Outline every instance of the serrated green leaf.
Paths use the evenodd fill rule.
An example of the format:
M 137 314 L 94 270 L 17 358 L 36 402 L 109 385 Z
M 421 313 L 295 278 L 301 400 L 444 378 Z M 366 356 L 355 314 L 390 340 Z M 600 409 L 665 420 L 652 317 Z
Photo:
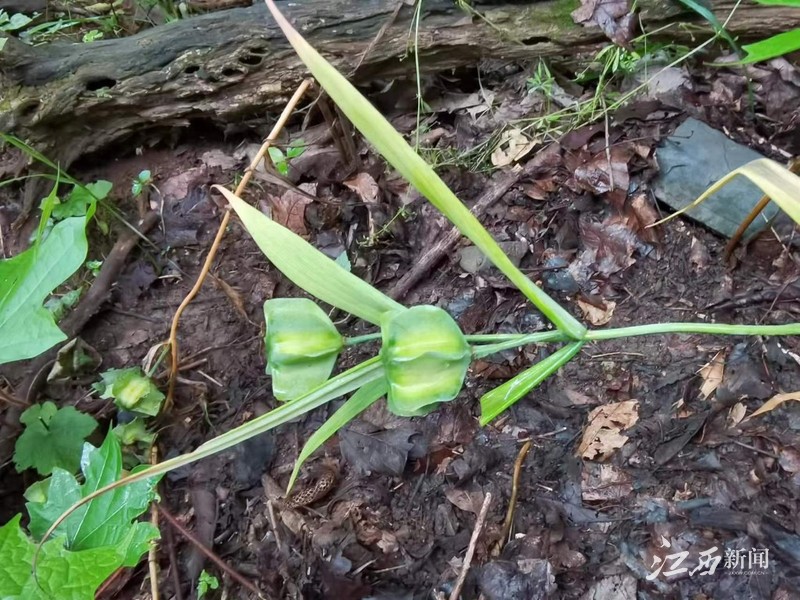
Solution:
M 313 433 L 304 446 L 295 463 L 294 468 L 287 487 L 287 493 L 291 490 L 303 464 L 314 452 L 345 425 L 369 407 L 387 392 L 388 384 L 384 378 L 366 384 L 358 390 L 320 427 Z
M 493 263 L 559 329 L 574 339 L 580 339 L 586 334 L 586 328 L 517 268 L 475 216 L 466 208 L 430 166 L 420 157 L 377 109 L 300 35 L 289 23 L 276 7 L 273 0 L 266 0 L 267 5 L 277 23 L 292 46 L 322 87 L 353 124 L 387 161 L 392 166 L 441 212 L 490 259 Z
M 39 555 L 36 579 L 31 569 L 36 547 L 32 540 L 26 536 L 19 526 L 20 514 L 0 528 L 0 598 L 8 600 L 94 600 L 96 589 L 121 565 L 121 556 L 117 549 L 110 547 L 74 552 L 64 548 L 62 538 L 53 539 L 44 544 Z
M 36 356 L 67 338 L 56 325 L 51 314 L 41 305 L 48 295 L 71 276 L 84 263 L 88 247 L 85 231 L 86 217 L 72 217 L 57 223 L 41 243 L 10 259 L 0 261 L 0 364 Z
M 97 422 L 90 416 L 80 412 L 70 406 L 59 409 L 51 402 L 31 406 L 21 415 L 20 420 L 26 427 L 16 442 L 14 456 L 15 467 L 20 472 L 28 468 L 34 468 L 42 475 L 50 474 L 56 468 L 61 468 L 71 472 L 76 472 L 80 463 L 81 451 L 85 439 L 97 426 Z
M 276 223 L 223 187 L 213 186 L 225 196 L 258 246 L 271 262 L 289 279 L 310 294 L 323 301 L 374 324 L 378 324 L 385 313 L 404 310 L 404 307 L 359 278 L 343 269 L 333 261 L 290 230 Z
M 158 537 L 158 533 L 149 522 L 133 522 L 147 510 L 151 501 L 155 498 L 155 479 L 149 479 L 119 488 L 92 500 L 74 512 L 55 531 L 55 535 L 66 535 L 66 546 L 73 551 L 110 546 L 118 547 L 123 558 L 123 566 L 134 566 L 147 550 L 149 541 Z M 81 466 L 85 481 L 81 486 L 70 473 L 56 469 L 53 474 L 46 503 L 27 503 L 30 519 L 30 532 L 36 539 L 41 538 L 47 530 L 66 510 L 80 499 L 97 490 L 120 479 L 122 472 L 122 455 L 120 445 L 115 435 L 110 431 L 100 449 L 86 444 Z
M 581 348 L 584 342 L 574 342 L 564 346 L 554 353 L 496 388 L 485 394 L 480 398 L 481 411 L 480 424 L 484 426 L 557 371 L 573 357 Z

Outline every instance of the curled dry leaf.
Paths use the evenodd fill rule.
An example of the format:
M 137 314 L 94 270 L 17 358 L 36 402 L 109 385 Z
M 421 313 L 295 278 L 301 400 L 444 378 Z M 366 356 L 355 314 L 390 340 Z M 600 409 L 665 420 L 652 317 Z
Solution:
M 591 411 L 588 417 L 588 423 L 578 449 L 578 454 L 583 458 L 591 460 L 602 460 L 607 458 L 617 449 L 622 447 L 629 438 L 621 433 L 635 424 L 638 420 L 638 400 L 629 400 L 600 406 Z
M 581 0 L 581 6 L 570 14 L 576 23 L 594 23 L 604 32 L 609 39 L 619 46 L 630 49 L 630 42 L 632 38 L 635 25 L 635 18 L 629 8 L 627 0 Z
M 725 361 L 724 350 L 719 350 L 711 360 L 697 372 L 703 380 L 703 383 L 700 390 L 703 398 L 708 398 L 711 394 L 715 392 L 723 380 L 724 374 Z
M 593 326 L 601 326 L 606 324 L 611 320 L 616 304 L 615 302 L 610 300 L 604 301 L 605 308 L 601 308 L 588 302 L 582 300 L 578 300 L 578 305 L 586 318 Z
M 284 192 L 281 197 L 271 196 L 272 214 L 272 219 L 300 236 L 304 236 L 308 234 L 305 222 L 305 215 L 306 207 L 312 200 L 307 196 L 290 188 Z M 313 196 L 316 192 L 316 184 L 300 184 L 299 189 Z
M 790 392 L 791 393 L 778 394 L 769 399 L 768 401 L 747 418 L 748 419 L 771 411 L 788 401 L 800 401 L 800 391 Z
M 521 130 L 514 128 L 505 131 L 500 138 L 500 142 L 491 156 L 492 164 L 497 167 L 507 166 L 520 160 L 532 150 L 535 145 Z
M 728 427 L 736 427 L 743 419 L 746 413 L 746 408 L 743 403 L 739 402 L 734 405 L 730 410 L 728 416 Z
M 343 182 L 346 186 L 357 194 L 364 203 L 373 203 L 377 201 L 379 192 L 379 187 L 372 176 L 365 172 L 361 172 L 354 176 L 348 179 Z
M 478 490 L 472 491 L 468 491 L 464 489 L 456 488 L 452 488 L 445 491 L 445 495 L 448 500 L 458 508 L 466 512 L 470 512 L 474 514 L 479 514 L 484 500 L 484 493 Z

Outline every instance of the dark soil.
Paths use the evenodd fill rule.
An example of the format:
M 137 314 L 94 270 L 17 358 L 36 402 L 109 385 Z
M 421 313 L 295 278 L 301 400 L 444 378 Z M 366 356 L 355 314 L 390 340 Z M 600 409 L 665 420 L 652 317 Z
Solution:
M 485 494 L 494 497 L 462 597 L 491 599 L 566 598 L 791 598 L 800 596 L 800 521 L 798 517 L 800 413 L 792 402 L 753 420 L 740 419 L 776 393 L 800 390 L 799 340 L 666 335 L 588 344 L 574 361 L 487 427 L 478 426 L 479 396 L 555 349 L 527 347 L 475 363 L 460 398 L 425 418 L 399 419 L 380 406 L 370 410 L 316 454 L 300 485 L 308 487 L 331 468 L 338 474 L 335 489 L 314 505 L 290 510 L 272 495 L 283 489 L 302 444 L 339 403 L 167 477 L 162 481 L 162 503 L 229 565 L 273 598 L 398 599 L 449 597 Z M 689 112 L 776 158 L 789 146 L 783 121 L 749 120 L 747 107 L 731 104 L 698 73 L 693 91 L 669 106 L 638 103 L 604 127 L 584 128 L 560 140 L 545 139 L 522 162 L 528 171 L 482 218 L 498 240 L 526 243 L 520 266 L 581 319 L 580 303 L 604 313 L 617 303 L 605 328 L 668 321 L 786 323 L 797 319 L 797 272 L 798 251 L 769 232 L 736 253 L 735 267 L 723 265 L 724 240 L 686 219 L 645 230 L 658 210 L 647 185 L 658 170 L 653 149 Z M 103 356 L 103 369 L 135 365 L 167 337 L 171 316 L 194 282 L 222 215 L 210 184 L 230 185 L 246 161 L 232 158 L 243 143 L 258 144 L 258 138 L 225 140 L 220 133 L 189 129 L 176 142 L 117 149 L 85 160 L 71 174 L 86 181 L 102 178 L 114 181 L 114 203 L 133 219 L 137 208 L 129 196 L 130 183 L 143 168 L 152 170 L 155 186 L 147 201 L 163 215 L 162 225 L 130 260 L 109 301 L 80 336 Z M 262 303 L 269 298 L 300 294 L 264 257 L 235 220 L 224 238 L 213 273 L 182 318 L 179 335 L 182 369 L 173 409 L 159 421 L 160 455 L 175 456 L 276 406 L 264 368 Z M 355 273 L 385 290 L 449 227 L 362 145 L 353 165 L 346 167 L 330 141 L 314 142 L 325 126 L 301 133 L 297 124 L 290 135 L 311 145 L 289 176 L 325 202 L 302 204 L 302 196 L 256 179 L 246 197 L 335 257 L 345 248 Z M 406 304 L 436 303 L 454 315 L 468 334 L 544 329 L 543 317 L 495 270 L 467 273 L 453 254 L 436 267 L 403 299 Z M 252 597 L 162 521 L 161 597 L 176 598 L 175 581 L 187 599 L 202 567 L 219 576 L 230 598 Z M 463 109 L 441 109 L 428 126 L 429 157 L 446 157 L 441 148 L 472 148 L 486 139 L 503 115 L 488 112 L 474 119 Z M 583 459 L 578 451 L 591 411 L 600 406 L 636 400 L 639 421 L 620 428 L 628 439 L 605 459 Z M 769 549 L 768 567 L 738 569 L 720 563 L 713 575 L 688 574 L 712 546 L 717 555 Z M 84 384 L 46 387 L 41 395 L 101 416 L 105 424 L 116 417 Z M 580 173 L 610 144 L 616 176 L 631 180 L 623 187 L 594 193 Z M 461 164 L 440 169 L 445 179 L 468 205 L 480 195 L 489 176 Z M 513 70 L 481 83 L 496 94 L 499 107 L 520 104 L 525 73 Z M 498 543 L 509 502 L 515 461 L 525 440 L 533 446 L 522 467 L 512 537 L 500 550 Z M 2 473 L 3 522 L 21 507 L 24 482 L 8 465 Z M 114 597 L 149 598 L 145 564 L 117 579 Z M 381 189 L 376 202 L 368 206 L 343 182 L 358 173 L 369 173 Z M 726 361 L 723 380 L 708 397 L 703 397 L 701 368 L 715 358 Z M 415 119 L 404 105 L 386 108 L 399 128 Z M 345 355 L 342 368 L 370 356 L 378 348 L 367 345 Z M 95 231 L 91 252 L 99 259 L 114 240 Z M 27 374 L 24 364 L 5 371 L 13 387 Z M 339 323 L 348 336 L 368 331 L 350 318 Z M 3 223 L 7 255 L 22 244 Z M 688 571 L 647 579 L 662 559 L 664 571 L 688 567 Z M 600 253 L 578 270 L 581 253 L 600 244 Z M 454 98 L 432 85 L 425 100 Z M 459 81 L 464 96 L 477 88 Z M 6 195 L 7 217 L 16 206 Z M 679 567 L 674 554 L 687 553 Z

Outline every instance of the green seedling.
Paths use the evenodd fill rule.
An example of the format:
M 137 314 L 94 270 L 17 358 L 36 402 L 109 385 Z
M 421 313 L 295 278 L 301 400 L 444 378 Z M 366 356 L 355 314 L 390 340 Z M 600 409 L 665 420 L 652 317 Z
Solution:
M 205 597 L 209 590 L 215 590 L 219 588 L 219 582 L 217 578 L 206 571 L 202 570 L 199 576 L 197 584 L 197 600 L 200 600 Z
M 201 445 L 196 450 L 139 471 L 85 496 L 55 521 L 43 539 L 78 509 L 104 494 L 152 478 L 212 455 L 297 418 L 334 399 L 354 393 L 312 437 L 302 451 L 290 483 L 294 482 L 300 463 L 345 424 L 383 395 L 388 395 L 390 409 L 401 415 L 424 414 L 459 394 L 469 360 L 532 344 L 557 343 L 563 344 L 549 356 L 481 398 L 481 421 L 484 425 L 567 363 L 588 342 L 652 334 L 693 333 L 720 335 L 800 335 L 800 323 L 767 326 L 696 323 L 662 323 L 612 329 L 588 330 L 512 264 L 493 238 L 380 113 L 290 26 L 271 0 L 265 0 L 277 22 L 315 78 L 355 126 L 383 157 L 486 254 L 489 258 L 552 323 L 555 330 L 531 333 L 463 335 L 454 320 L 440 309 L 426 306 L 406 308 L 344 269 L 289 230 L 276 223 L 225 188 L 216 185 L 267 258 L 290 280 L 314 297 L 380 328 L 376 333 L 342 340 L 344 347 L 381 340 L 380 353 L 318 384 L 330 358 L 339 352 L 340 337 L 307 304 L 294 302 L 286 314 L 300 315 L 301 327 L 277 326 L 282 336 L 279 349 L 292 348 L 280 358 L 278 368 L 290 365 L 311 389 L 280 404 L 277 408 Z M 268 329 L 267 350 L 276 348 Z M 282 311 L 274 311 L 267 319 L 280 319 Z
M 131 192 L 134 198 L 135 198 L 141 195 L 153 181 L 150 170 L 142 170 L 134 180 L 131 187 Z
M 300 140 L 295 140 L 287 148 L 285 153 L 279 147 L 270 146 L 268 152 L 273 164 L 280 175 L 287 176 L 289 172 L 289 161 L 302 155 L 305 151 L 304 141 Z

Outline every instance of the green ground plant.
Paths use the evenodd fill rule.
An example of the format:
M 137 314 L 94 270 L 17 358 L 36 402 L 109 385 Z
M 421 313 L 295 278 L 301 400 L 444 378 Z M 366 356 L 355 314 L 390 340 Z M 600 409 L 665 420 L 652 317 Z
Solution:
M 542 360 L 480 398 L 481 422 L 484 426 L 566 364 L 588 342 L 651 334 L 686 333 L 721 335 L 800 335 L 800 323 L 761 326 L 712 323 L 661 323 L 621 328 L 589 330 L 516 268 L 485 229 L 408 144 L 358 91 L 298 34 L 268 0 L 271 11 L 302 60 L 339 107 L 376 150 L 454 224 L 504 273 L 553 325 L 554 330 L 508 334 L 463 335 L 455 321 L 442 309 L 432 306 L 404 307 L 341 267 L 291 231 L 274 222 L 225 188 L 217 186 L 266 257 L 289 279 L 312 296 L 378 327 L 377 332 L 353 338 L 342 336 L 319 308 L 307 299 L 273 299 L 266 304 L 268 362 L 277 394 L 285 400 L 279 407 L 199 446 L 195 451 L 148 468 L 92 493 L 69 510 L 74 510 L 102 494 L 156 476 L 214 454 L 296 418 L 338 397 L 354 393 L 307 442 L 300 455 L 289 483 L 290 489 L 304 460 L 341 427 L 385 394 L 390 410 L 401 416 L 422 416 L 459 395 L 470 361 L 501 351 L 531 344 L 557 343 L 561 346 Z M 337 375 L 330 377 L 339 353 L 351 346 L 377 341 L 382 344 L 378 354 Z M 289 376 L 292 385 L 282 385 Z
M 460 229 L 552 324 L 551 330 L 508 334 L 464 335 L 452 317 L 436 306 L 403 306 L 332 261 L 297 235 L 273 221 L 225 188 L 217 186 L 263 253 L 290 280 L 317 300 L 356 316 L 377 329 L 373 333 L 349 338 L 341 334 L 317 304 L 307 299 L 276 299 L 265 303 L 267 360 L 275 397 L 283 403 L 270 412 L 205 443 L 192 452 L 119 478 L 122 466 L 102 478 L 84 470 L 85 482 L 82 486 L 60 474 L 67 492 L 56 501 L 51 494 L 31 514 L 31 534 L 41 542 L 35 555 L 32 542 L 20 528 L 18 518 L 0 529 L 0 549 L 4 539 L 19 555 L 34 561 L 48 579 L 41 586 L 53 586 L 49 560 L 77 566 L 76 554 L 115 548 L 92 566 L 92 584 L 112 565 L 127 564 L 154 532 L 141 528 L 130 538 L 116 534 L 105 539 L 106 546 L 78 546 L 83 539 L 73 525 L 80 516 L 101 513 L 92 507 L 103 506 L 106 511 L 128 501 L 135 507 L 125 512 L 126 521 L 114 524 L 132 531 L 132 522 L 152 498 L 155 482 L 160 475 L 217 453 L 295 419 L 332 400 L 352 394 L 320 429 L 311 436 L 299 455 L 288 488 L 295 482 L 300 466 L 328 438 L 384 395 L 391 411 L 407 418 L 426 414 L 459 396 L 471 361 L 497 352 L 534 344 L 559 344 L 548 356 L 480 398 L 481 424 L 487 424 L 569 362 L 589 342 L 651 334 L 688 333 L 719 335 L 800 335 L 800 323 L 766 326 L 711 323 L 660 323 L 621 328 L 589 330 L 512 264 L 489 233 L 426 163 L 376 109 L 293 29 L 269 0 L 267 4 L 301 59 L 345 115 L 391 166 Z M 380 342 L 378 354 L 332 377 L 339 355 L 351 346 Z M 779 185 L 800 189 L 800 180 L 794 175 Z M 19 586 L 0 590 L 0 597 L 20 595 Z M 24 577 L 15 572 L 15 580 L 30 586 L 30 573 Z M 49 541 L 51 534 L 67 535 L 68 550 L 61 537 Z M 797 219 L 792 207 L 785 209 Z

